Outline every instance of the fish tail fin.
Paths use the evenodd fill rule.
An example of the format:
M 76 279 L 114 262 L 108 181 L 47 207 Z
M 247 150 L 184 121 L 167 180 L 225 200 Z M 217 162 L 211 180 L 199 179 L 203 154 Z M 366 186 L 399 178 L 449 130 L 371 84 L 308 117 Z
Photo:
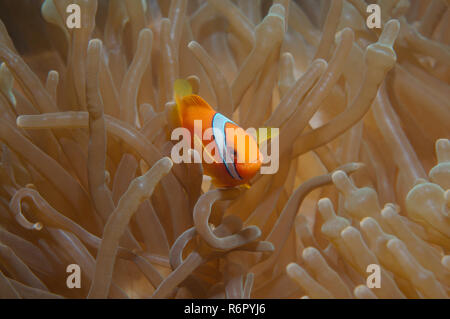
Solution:
M 260 135 L 260 131 L 258 129 L 256 138 L 257 140 L 258 146 L 259 146 L 273 138 L 279 136 L 279 129 L 277 128 L 269 128 L 271 127 L 265 129 L 267 129 L 267 133 L 264 137 L 264 135 Z

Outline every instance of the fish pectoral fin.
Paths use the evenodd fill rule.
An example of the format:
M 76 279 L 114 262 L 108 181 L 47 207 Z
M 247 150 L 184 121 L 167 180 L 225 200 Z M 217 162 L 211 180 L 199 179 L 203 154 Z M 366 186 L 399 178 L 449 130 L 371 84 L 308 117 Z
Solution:
M 248 189 L 252 186 L 248 183 L 247 183 L 235 186 L 231 186 L 222 182 L 219 180 L 213 177 L 211 179 L 211 183 L 217 188 L 228 188 L 232 187 L 239 188 Z
M 217 179 L 213 177 L 211 177 L 211 183 L 217 188 L 221 188 L 226 186 Z
M 212 177 L 211 182 L 214 186 L 214 187 L 219 188 L 229 188 L 234 186 L 231 186 L 225 183 L 214 177 Z
M 194 147 L 197 151 L 197 149 L 202 149 L 203 154 L 207 157 L 207 163 L 217 163 L 217 162 L 212 154 L 207 150 L 206 149 L 199 137 L 196 135 L 194 135 Z M 200 155 L 202 155 L 201 153 Z

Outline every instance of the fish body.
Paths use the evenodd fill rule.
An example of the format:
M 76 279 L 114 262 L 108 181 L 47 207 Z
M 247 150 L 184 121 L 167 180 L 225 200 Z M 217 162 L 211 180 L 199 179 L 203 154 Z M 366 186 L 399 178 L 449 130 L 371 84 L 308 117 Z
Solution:
M 183 127 L 189 130 L 191 137 L 191 142 L 193 146 L 197 143 L 201 143 L 202 153 L 202 165 L 205 174 L 211 177 L 214 185 L 218 187 L 231 187 L 241 185 L 248 185 L 249 180 L 259 171 L 262 163 L 262 157 L 257 144 L 253 137 L 231 120 L 222 114 L 217 112 L 202 98 L 198 95 L 191 93 L 190 86 L 186 80 L 177 80 L 175 84 L 175 97 L 177 105 L 177 115 L 179 124 Z M 201 124 L 201 136 L 198 128 L 199 120 Z

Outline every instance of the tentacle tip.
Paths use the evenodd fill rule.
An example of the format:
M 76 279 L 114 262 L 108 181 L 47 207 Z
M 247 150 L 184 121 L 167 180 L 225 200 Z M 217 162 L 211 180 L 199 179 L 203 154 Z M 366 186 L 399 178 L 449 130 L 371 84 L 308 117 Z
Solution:
M 375 225 L 376 221 L 371 217 L 365 217 L 361 220 L 360 225 L 362 227 L 371 227 Z
M 350 167 L 354 170 L 356 170 L 366 167 L 366 164 L 362 162 L 354 162 L 356 163 L 352 163 L 352 167 Z
M 332 218 L 336 216 L 331 200 L 328 198 L 323 198 L 318 201 L 318 207 L 319 211 L 324 219 L 327 220 Z
M 438 159 L 438 163 L 441 163 L 445 162 L 450 161 L 450 141 L 447 139 L 438 139 L 436 142 L 435 147 L 435 151 Z
M 366 217 L 360 222 L 360 226 L 363 231 L 371 237 L 375 237 L 382 234 L 383 230 L 375 219 L 371 217 Z
M 50 70 L 48 73 L 49 76 L 59 78 L 59 72 L 56 70 Z
M 345 37 L 350 38 L 353 42 L 354 38 L 354 32 L 350 27 L 346 27 L 336 33 L 335 38 L 335 42 L 337 43 L 341 42 Z
M 347 176 L 345 172 L 341 170 L 337 170 L 332 173 L 332 178 L 334 182 L 337 179 L 347 178 Z
M 288 52 L 283 52 L 281 55 L 281 56 L 283 59 L 287 59 L 291 60 L 291 59 L 293 60 L 294 59 L 292 53 Z
M 296 269 L 297 271 L 299 267 L 296 263 L 292 262 L 290 263 L 286 266 L 286 271 L 288 275 L 292 277 L 293 276 L 294 276 Z
M 381 213 L 382 217 L 386 218 L 390 218 L 394 217 L 397 213 L 395 208 L 391 205 L 393 204 L 386 204 L 384 208 L 382 209 Z
M 188 43 L 188 48 L 191 49 L 195 48 L 195 47 L 199 46 L 199 43 L 197 41 L 193 40 Z
M 22 115 L 18 116 L 16 119 L 16 123 L 17 127 L 22 127 L 23 121 Z
M 263 241 L 259 242 L 259 247 L 258 251 L 268 253 L 273 252 L 275 249 L 275 247 L 271 242 L 267 241 Z
M 319 58 L 315 60 L 314 59 L 313 63 L 316 67 L 323 71 L 328 67 L 328 63 L 325 59 Z
M 194 75 L 189 75 L 186 80 L 190 83 L 193 95 L 194 94 L 198 94 L 199 92 L 200 84 L 200 80 L 198 76 Z
M 168 157 L 163 157 L 160 161 L 162 168 L 165 173 L 168 173 L 171 169 L 173 166 L 173 161 Z
M 321 253 L 314 247 L 307 247 L 302 251 L 302 255 L 303 259 L 310 259 L 317 256 L 317 255 Z
M 450 142 L 449 140 L 444 138 L 441 138 L 436 141 L 436 146 L 439 147 L 450 147 Z
M 331 200 L 328 198 L 320 198 L 318 202 L 318 206 L 319 210 L 326 210 L 333 209 Z
M 389 250 L 397 250 L 401 248 L 401 244 L 402 244 L 400 240 L 396 238 L 393 238 L 389 240 L 386 245 L 387 246 Z
M 363 299 L 371 298 L 369 299 L 377 298 L 375 294 L 365 285 L 360 285 L 356 287 L 355 287 L 353 291 L 353 295 L 354 294 L 356 298 Z
M 400 22 L 396 19 L 390 19 L 385 25 L 381 34 L 378 42 L 381 44 L 391 47 L 393 46 L 396 39 L 399 33 L 400 29 Z
M 351 193 L 351 192 L 356 190 L 356 187 L 345 172 L 341 170 L 336 170 L 332 175 L 332 180 L 336 187 L 345 195 Z
M 342 230 L 340 234 L 342 238 L 352 239 L 356 237 L 359 232 L 357 229 L 352 226 L 348 226 Z
M 389 28 L 391 32 L 394 32 L 398 33 L 400 29 L 400 21 L 397 19 L 391 19 L 386 23 L 385 28 Z
M 270 242 L 268 242 L 267 246 L 267 250 L 265 251 L 269 252 L 273 252 L 275 250 L 275 246 Z
M 276 16 L 283 19 L 284 21 L 285 15 L 285 9 L 283 5 L 278 3 L 276 3 L 271 6 L 269 10 L 268 16 Z
M 250 235 L 251 233 L 251 237 L 254 237 L 255 239 L 260 237 L 262 233 L 259 227 L 255 225 L 251 225 L 251 226 L 246 227 L 241 230 L 241 232 L 245 232 Z
M 426 180 L 427 179 L 421 178 L 417 178 L 414 182 L 413 186 L 416 186 L 422 184 L 430 182 Z
M 153 33 L 151 29 L 149 28 L 143 28 L 139 33 L 139 41 L 151 41 L 153 37 Z
M 102 45 L 102 41 L 100 39 L 96 38 L 95 39 L 91 39 L 89 42 L 88 46 L 88 50 L 91 49 L 101 49 Z
M 450 255 L 445 255 L 447 256 L 443 256 L 441 260 L 441 264 L 445 267 L 450 271 Z

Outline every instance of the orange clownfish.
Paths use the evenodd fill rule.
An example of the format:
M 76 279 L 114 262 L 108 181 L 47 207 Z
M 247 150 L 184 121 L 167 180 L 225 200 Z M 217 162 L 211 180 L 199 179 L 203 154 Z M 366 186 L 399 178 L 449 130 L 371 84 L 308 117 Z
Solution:
M 235 123 L 222 114 L 215 111 L 204 99 L 197 95 L 192 93 L 192 88 L 189 82 L 182 79 L 175 80 L 174 88 L 176 108 L 172 115 L 172 119 L 178 126 L 186 128 L 190 133 L 192 145 L 201 145 L 202 153 L 202 165 L 204 173 L 212 178 L 212 183 L 217 187 L 231 187 L 241 185 L 249 187 L 248 181 L 260 170 L 262 162 L 262 154 L 260 153 L 258 145 L 253 136 L 249 134 Z M 201 137 L 198 126 L 201 122 Z

